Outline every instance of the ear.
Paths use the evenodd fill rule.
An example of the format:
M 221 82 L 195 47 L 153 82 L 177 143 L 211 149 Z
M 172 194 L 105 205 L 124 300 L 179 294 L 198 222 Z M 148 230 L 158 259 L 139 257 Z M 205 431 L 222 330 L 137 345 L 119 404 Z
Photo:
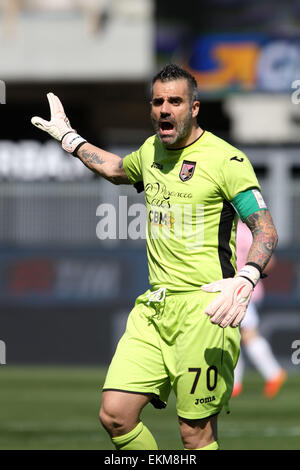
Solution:
M 193 103 L 192 110 L 192 117 L 196 118 L 199 112 L 200 106 L 200 101 L 195 100 Z

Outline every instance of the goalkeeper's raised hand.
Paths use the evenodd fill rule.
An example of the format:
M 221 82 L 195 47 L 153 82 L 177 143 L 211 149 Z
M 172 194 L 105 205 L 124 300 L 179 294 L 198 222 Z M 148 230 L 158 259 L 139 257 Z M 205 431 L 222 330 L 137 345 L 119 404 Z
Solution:
M 57 140 L 60 141 L 64 150 L 70 153 L 74 153 L 77 148 L 82 144 L 86 142 L 71 126 L 69 120 L 66 115 L 62 104 L 58 97 L 52 93 L 48 93 L 47 96 L 49 102 L 51 115 L 50 122 L 44 119 L 36 116 L 31 119 L 32 124 L 42 130 L 46 132 L 52 137 Z
M 222 292 L 205 308 L 205 313 L 209 315 L 211 322 L 217 324 L 224 328 L 228 326 L 237 327 L 244 317 L 254 288 L 260 278 L 260 271 L 254 265 L 246 264 L 238 273 L 234 278 L 230 278 L 224 279 L 208 284 L 202 286 L 201 289 L 207 292 Z

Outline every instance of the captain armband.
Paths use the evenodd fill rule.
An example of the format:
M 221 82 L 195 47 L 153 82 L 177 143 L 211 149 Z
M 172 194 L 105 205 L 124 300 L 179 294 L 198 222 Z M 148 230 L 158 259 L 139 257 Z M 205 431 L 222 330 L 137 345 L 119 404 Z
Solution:
M 231 203 L 235 210 L 238 214 L 242 221 L 244 222 L 247 217 L 255 212 L 267 209 L 267 206 L 262 196 L 261 192 L 257 189 L 250 189 L 240 193 L 232 199 Z

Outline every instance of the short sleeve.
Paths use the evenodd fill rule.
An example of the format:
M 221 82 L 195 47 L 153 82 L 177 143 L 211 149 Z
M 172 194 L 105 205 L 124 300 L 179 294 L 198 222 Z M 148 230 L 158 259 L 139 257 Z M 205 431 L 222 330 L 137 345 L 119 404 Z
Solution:
M 124 157 L 123 162 L 123 167 L 129 180 L 129 181 L 133 184 L 143 180 L 142 176 L 141 161 L 140 150 L 133 152 Z
M 222 185 L 221 190 L 224 195 L 226 200 L 230 201 L 241 192 L 251 189 L 257 188 L 259 191 L 261 189 L 253 168 L 247 156 L 242 152 L 239 151 L 226 157 L 221 170 L 222 180 Z

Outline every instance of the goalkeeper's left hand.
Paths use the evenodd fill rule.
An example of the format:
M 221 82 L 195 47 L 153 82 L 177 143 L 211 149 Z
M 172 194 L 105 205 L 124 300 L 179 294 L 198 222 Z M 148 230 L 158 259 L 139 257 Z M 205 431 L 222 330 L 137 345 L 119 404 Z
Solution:
M 222 292 L 205 308 L 205 313 L 209 315 L 212 323 L 218 324 L 223 328 L 228 326 L 237 327 L 243 319 L 246 313 L 247 308 L 254 288 L 260 278 L 260 271 L 254 266 L 246 264 L 238 273 L 234 278 L 230 278 L 224 279 L 208 284 L 202 286 L 201 289 L 207 292 Z

